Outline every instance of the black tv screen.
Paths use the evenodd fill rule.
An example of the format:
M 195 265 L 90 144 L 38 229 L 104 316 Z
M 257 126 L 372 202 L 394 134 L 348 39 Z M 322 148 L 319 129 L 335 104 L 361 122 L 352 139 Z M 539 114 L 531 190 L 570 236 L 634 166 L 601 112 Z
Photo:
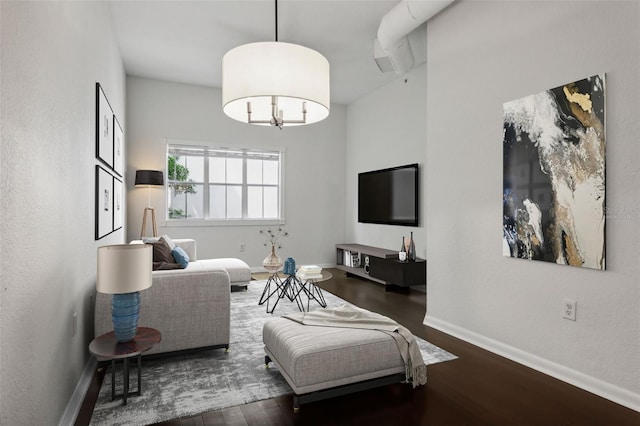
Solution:
M 396 167 L 360 173 L 358 175 L 358 222 L 365 223 L 385 224 L 409 226 L 418 226 L 418 207 L 419 203 L 418 190 L 418 163 Z

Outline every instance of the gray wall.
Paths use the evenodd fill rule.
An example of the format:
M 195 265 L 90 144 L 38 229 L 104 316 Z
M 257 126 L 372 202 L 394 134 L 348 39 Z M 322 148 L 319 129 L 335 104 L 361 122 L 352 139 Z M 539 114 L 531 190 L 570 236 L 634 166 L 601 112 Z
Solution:
M 347 187 L 346 199 L 347 235 L 352 241 L 395 249 L 408 229 L 356 223 L 356 172 L 417 161 L 423 166 L 422 225 L 415 233 L 418 256 L 426 255 L 428 263 L 426 324 L 435 327 L 628 406 L 640 409 L 640 261 L 639 157 L 640 107 L 640 10 L 638 2 L 548 2 L 458 1 L 426 24 L 427 63 L 411 72 L 406 85 L 402 78 L 348 106 Z M 502 103 L 602 72 L 607 72 L 607 272 L 502 257 Z M 577 299 L 577 322 L 561 318 L 562 298 Z
M 99 241 L 94 241 L 95 109 L 95 82 L 101 82 L 114 110 L 124 127 L 124 70 L 111 26 L 110 10 L 106 3 L 56 2 L 4 2 L 0 3 L 1 50 L 2 54 L 0 89 L 1 99 L 0 200 L 0 328 L 0 425 L 34 425 L 55 424 L 60 419 L 89 360 L 88 345 L 93 336 L 91 297 L 95 293 L 96 248 L 101 245 L 123 242 L 125 230 L 121 230 Z M 78 327 L 76 335 L 72 337 L 72 314 L 78 312 Z
M 135 170 L 147 168 L 165 170 L 167 139 L 183 140 L 191 143 L 215 146 L 285 148 L 285 228 L 290 235 L 281 241 L 283 248 L 277 252 L 281 258 L 292 256 L 298 264 L 310 263 L 326 265 L 335 264 L 335 242 L 343 239 L 345 226 L 343 208 L 344 192 L 346 115 L 344 106 L 332 105 L 330 116 L 326 120 L 312 125 L 279 129 L 260 126 L 249 126 L 226 117 L 221 109 L 221 90 L 135 77 L 127 77 L 128 150 L 127 170 L 131 176 L 135 175 Z M 210 226 L 206 224 L 198 226 L 180 226 L 165 222 L 166 203 L 163 188 L 153 188 L 151 202 L 157 213 L 160 234 L 166 233 L 173 238 L 193 238 L 197 240 L 198 258 L 235 257 L 243 259 L 254 269 L 261 270 L 262 261 L 270 251 L 259 231 L 266 226 Z M 148 188 L 135 188 L 133 179 L 128 182 L 128 240 L 139 239 L 143 211 L 148 202 Z M 245 244 L 246 251 L 240 252 L 240 244 Z
M 347 109 L 347 152 L 346 175 L 347 189 L 345 207 L 347 226 L 347 243 L 357 243 L 399 251 L 402 241 L 402 235 L 408 238 L 413 231 L 417 256 L 422 258 L 426 257 L 425 216 L 426 218 L 424 189 L 421 196 L 419 227 L 364 224 L 357 222 L 357 173 L 415 163 L 419 163 L 420 187 L 425 189 L 426 131 L 426 66 L 422 65 L 411 71 L 406 77 L 398 78 L 389 84 L 349 105 Z
M 638 190 L 640 114 L 640 2 L 467 2 L 455 3 L 427 27 L 427 250 L 429 257 L 427 323 L 591 390 L 640 409 L 640 274 L 639 215 L 640 195 Z M 610 213 L 606 224 L 607 272 L 501 257 L 502 103 L 603 72 L 607 72 L 606 115 L 607 159 L 606 204 Z M 577 300 L 577 322 L 568 321 L 561 317 L 562 298 Z

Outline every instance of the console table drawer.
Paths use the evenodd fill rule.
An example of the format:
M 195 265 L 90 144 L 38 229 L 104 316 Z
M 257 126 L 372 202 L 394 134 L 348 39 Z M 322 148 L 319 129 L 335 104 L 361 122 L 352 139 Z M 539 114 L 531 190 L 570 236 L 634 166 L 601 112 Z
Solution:
M 369 274 L 373 277 L 384 281 L 389 284 L 405 287 L 416 285 L 422 285 L 426 284 L 426 260 L 417 258 L 415 262 L 402 262 L 397 259 L 370 257 L 370 270 Z

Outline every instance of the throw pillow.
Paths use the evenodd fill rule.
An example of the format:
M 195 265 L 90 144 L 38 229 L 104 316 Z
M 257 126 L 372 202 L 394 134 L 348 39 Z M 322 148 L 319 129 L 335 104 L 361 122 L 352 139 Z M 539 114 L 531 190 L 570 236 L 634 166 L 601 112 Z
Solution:
M 180 268 L 185 268 L 188 266 L 190 258 L 189 257 L 185 250 L 180 247 L 176 247 L 172 250 L 172 254 L 174 258 L 176 263 L 177 263 L 182 267 Z
M 153 247 L 153 262 L 175 263 L 175 261 L 172 254 L 172 250 L 168 244 L 165 240 L 161 238 L 156 242 L 151 243 Z
M 158 241 L 159 239 L 159 237 L 143 237 L 142 240 L 143 243 L 148 244 L 154 243 Z
M 158 239 L 164 239 L 168 245 L 171 249 L 172 250 L 176 248 L 176 245 L 168 235 L 164 234 Z
M 159 262 L 153 262 L 153 264 L 152 271 L 163 270 L 182 269 L 182 268 L 179 264 L 175 263 Z

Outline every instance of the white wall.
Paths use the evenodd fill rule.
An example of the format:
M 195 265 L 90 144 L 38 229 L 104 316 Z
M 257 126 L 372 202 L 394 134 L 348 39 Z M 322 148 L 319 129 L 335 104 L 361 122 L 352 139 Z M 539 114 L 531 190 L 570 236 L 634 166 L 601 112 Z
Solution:
M 640 410 L 640 209 L 639 177 L 640 91 L 640 2 L 546 2 L 462 1 L 455 4 L 427 25 L 427 88 L 426 227 L 428 260 L 427 323 Z M 607 272 L 501 257 L 502 103 L 603 72 L 607 72 L 606 115 L 607 160 L 606 202 L 609 213 L 606 226 Z M 561 318 L 562 298 L 577 299 L 577 322 Z
M 414 231 L 418 255 L 428 258 L 426 323 L 628 406 L 640 409 L 640 275 L 638 163 L 640 42 L 640 11 L 638 2 L 547 2 L 459 1 L 427 24 L 426 31 L 427 64 L 412 70 L 405 84 L 402 77 L 348 106 L 346 224 L 349 241 L 395 249 L 408 228 L 357 223 L 357 172 L 419 161 L 422 173 L 421 227 Z M 607 272 L 503 258 L 502 249 L 502 103 L 602 72 L 607 72 L 607 245 Z M 578 302 L 576 323 L 561 318 L 561 299 L 570 297 Z
M 0 373 L 0 425 L 55 424 L 62 415 L 85 366 L 89 360 L 88 345 L 93 336 L 91 297 L 95 292 L 96 248 L 101 245 L 124 241 L 124 229 L 99 241 L 94 241 L 95 82 L 101 82 L 114 110 L 124 125 L 124 71 L 110 23 L 110 11 L 107 3 L 57 2 L 4 2 L 0 3 L 1 25 L 1 93 L 0 244 L 1 304 Z M 78 312 L 78 332 L 72 337 L 72 312 Z
M 136 170 L 145 168 L 165 170 L 167 138 L 221 146 L 285 148 L 285 229 L 291 234 L 282 241 L 283 248 L 277 252 L 283 259 L 291 255 L 298 263 L 335 264 L 335 243 L 344 239 L 344 231 L 345 117 L 345 106 L 333 105 L 328 119 L 312 125 L 280 129 L 260 126 L 252 126 L 231 120 L 223 114 L 221 106 L 221 90 L 135 77 L 127 77 L 127 105 L 128 173 L 133 176 Z M 152 188 L 152 202 L 158 216 L 160 234 L 167 234 L 174 238 L 193 238 L 197 240 L 198 258 L 225 257 L 237 257 L 246 261 L 252 268 L 259 269 L 270 249 L 264 246 L 265 239 L 259 234 L 260 226 L 167 226 L 164 221 L 166 208 L 163 189 Z M 136 188 L 131 180 L 128 184 L 128 239 L 139 239 L 143 210 L 148 201 L 147 188 Z M 246 244 L 246 252 L 240 252 L 240 243 Z
M 413 231 L 417 257 L 426 258 L 425 209 L 424 189 L 426 184 L 426 122 L 425 118 L 426 104 L 426 66 L 422 65 L 411 71 L 406 77 L 398 78 L 389 84 L 349 105 L 347 109 L 347 138 L 346 189 L 346 215 L 347 231 L 345 243 L 357 243 L 399 251 L 402 241 L 402 235 L 408 237 Z M 419 163 L 420 185 L 419 227 L 367 224 L 357 223 L 357 175 L 361 172 L 404 165 L 413 163 Z

